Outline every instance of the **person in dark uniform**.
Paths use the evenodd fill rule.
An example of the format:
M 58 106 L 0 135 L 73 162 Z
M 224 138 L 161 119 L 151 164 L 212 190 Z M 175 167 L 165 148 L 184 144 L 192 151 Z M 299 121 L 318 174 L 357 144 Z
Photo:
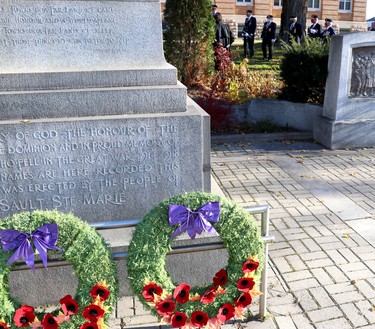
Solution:
M 289 43 L 291 43 L 292 38 L 299 44 L 300 44 L 303 37 L 303 32 L 302 25 L 298 22 L 297 21 L 297 16 L 290 16 L 289 33 Z
M 216 22 L 215 29 L 215 44 L 216 44 L 220 43 L 222 46 L 228 50 L 230 50 L 231 40 L 231 35 L 230 29 L 228 25 L 223 23 L 222 21 L 222 17 L 221 13 L 217 13 L 214 17 Z
M 213 16 L 214 18 L 218 12 L 218 6 L 215 4 L 214 3 L 211 7 L 211 12 Z
M 314 14 L 314 15 L 311 16 L 311 21 L 312 25 L 309 27 L 308 32 L 309 37 L 315 38 L 320 37 L 321 37 L 322 33 L 322 29 L 320 24 L 318 22 L 318 16 Z
M 245 21 L 244 26 L 242 33 L 244 40 L 244 57 L 247 57 L 248 52 L 246 51 L 248 47 L 249 51 L 250 58 L 254 56 L 254 41 L 257 24 L 256 19 L 252 14 L 252 10 L 247 10 L 246 15 L 247 16 Z
M 261 34 L 262 42 L 263 60 L 271 60 L 272 58 L 272 53 L 273 43 L 275 42 L 276 38 L 276 23 L 273 22 L 273 16 L 268 14 L 267 19 L 267 20 L 264 24 L 263 29 Z M 267 47 L 268 49 L 268 58 L 267 55 Z
M 325 28 L 322 33 L 322 38 L 325 39 L 330 37 L 336 34 L 332 26 L 332 19 L 328 18 L 326 18 L 325 21 Z

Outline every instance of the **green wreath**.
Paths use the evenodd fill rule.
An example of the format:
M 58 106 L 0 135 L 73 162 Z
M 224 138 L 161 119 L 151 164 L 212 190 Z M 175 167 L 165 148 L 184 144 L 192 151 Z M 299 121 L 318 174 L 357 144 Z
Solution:
M 112 259 L 110 248 L 99 234 L 86 223 L 70 214 L 65 214 L 55 211 L 36 211 L 17 214 L 0 221 L 0 230 L 17 230 L 21 232 L 32 232 L 48 224 L 57 225 L 58 231 L 58 238 L 56 246 L 62 250 L 61 257 L 68 261 L 72 266 L 78 282 L 76 294 L 74 298 L 69 295 L 61 298 L 60 306 L 46 314 L 42 306 L 33 307 L 26 305 L 22 305 L 11 297 L 8 285 L 8 275 L 13 265 L 7 265 L 8 260 L 16 250 L 4 252 L 0 247 L 0 327 L 5 329 L 18 327 L 56 329 L 54 328 L 75 329 L 79 328 L 88 329 L 105 328 L 104 323 L 108 318 L 117 296 L 118 290 L 116 267 Z M 60 252 L 48 249 L 48 253 L 58 253 Z
M 253 296 L 260 294 L 254 288 L 256 278 L 258 277 L 263 263 L 264 245 L 256 222 L 251 215 L 233 202 L 223 197 L 205 193 L 188 193 L 166 200 L 149 212 L 137 226 L 129 247 L 127 261 L 128 275 L 133 292 L 152 313 L 174 327 L 184 328 L 199 327 L 218 327 L 223 323 L 235 316 L 241 317 L 244 310 L 251 302 Z M 219 202 L 221 208 L 218 222 L 211 223 L 219 235 L 228 252 L 228 264 L 226 268 L 218 271 L 213 279 L 213 283 L 205 286 L 191 287 L 183 283 L 177 285 L 173 283 L 165 267 L 167 253 L 171 250 L 171 236 L 178 226 L 169 226 L 169 205 L 182 205 L 194 211 L 206 204 Z

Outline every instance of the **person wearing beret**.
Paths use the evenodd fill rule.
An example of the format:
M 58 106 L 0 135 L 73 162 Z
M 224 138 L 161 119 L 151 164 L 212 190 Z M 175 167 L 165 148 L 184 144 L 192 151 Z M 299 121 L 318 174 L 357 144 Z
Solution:
M 332 19 L 328 18 L 326 18 L 325 21 L 325 28 L 322 33 L 322 38 L 326 38 L 335 35 L 335 32 L 332 26 Z
M 218 6 L 215 4 L 214 3 L 211 7 L 211 12 L 214 17 L 215 17 L 215 16 L 218 11 L 216 10 L 218 10 Z
M 272 53 L 273 43 L 275 42 L 276 38 L 276 23 L 273 22 L 273 16 L 268 14 L 267 19 L 267 20 L 264 24 L 263 29 L 261 34 L 262 42 L 263 60 L 271 60 L 272 58 Z M 267 54 L 267 47 L 268 49 L 268 57 Z
M 249 49 L 249 52 L 250 58 L 254 56 L 254 41 L 256 30 L 257 24 L 256 19 L 252 14 L 252 10 L 247 10 L 246 15 L 244 26 L 242 33 L 244 40 L 244 57 L 246 58 L 248 53 L 246 49 Z
M 300 44 L 303 36 L 303 32 L 302 25 L 298 22 L 297 21 L 297 16 L 290 16 L 289 33 L 289 43 L 291 43 L 292 38 L 299 44 Z
M 309 27 L 308 32 L 309 37 L 315 38 L 320 37 L 321 37 L 322 33 L 322 29 L 320 24 L 318 22 L 318 16 L 314 14 L 311 17 L 311 21 L 312 25 Z

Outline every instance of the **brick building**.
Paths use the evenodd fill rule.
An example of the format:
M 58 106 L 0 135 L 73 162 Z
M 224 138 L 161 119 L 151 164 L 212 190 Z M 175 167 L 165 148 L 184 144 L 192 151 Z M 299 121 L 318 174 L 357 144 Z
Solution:
M 366 27 L 366 0 L 309 0 L 307 17 L 309 18 L 312 14 L 316 14 L 322 19 L 329 17 L 342 28 L 349 28 L 358 25 Z M 213 3 L 217 4 L 220 12 L 224 18 L 233 19 L 239 23 L 242 24 L 245 18 L 246 10 L 250 9 L 253 11 L 253 15 L 261 20 L 265 18 L 268 14 L 272 14 L 275 18 L 276 23 L 280 22 L 282 0 L 213 0 Z M 163 3 L 166 0 L 161 0 L 163 8 Z

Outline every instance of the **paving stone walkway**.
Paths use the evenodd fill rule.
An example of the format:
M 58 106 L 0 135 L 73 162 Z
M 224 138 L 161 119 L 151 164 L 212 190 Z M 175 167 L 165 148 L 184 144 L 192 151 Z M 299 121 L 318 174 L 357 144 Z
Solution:
M 239 138 L 213 139 L 211 159 L 214 179 L 226 196 L 243 206 L 270 205 L 271 232 L 276 238 L 276 242 L 270 246 L 268 316 L 264 322 L 253 320 L 243 323 L 235 323 L 223 326 L 223 329 L 235 328 L 280 329 L 318 329 L 375 328 L 375 153 L 375 149 L 342 150 L 332 151 L 312 142 L 293 140 L 280 136 L 278 140 L 259 140 L 246 136 Z M 113 319 L 113 328 L 118 328 L 122 320 L 123 328 L 159 327 L 133 298 L 129 297 L 118 302 L 117 319 Z M 257 304 L 250 307 L 253 314 L 257 315 Z

